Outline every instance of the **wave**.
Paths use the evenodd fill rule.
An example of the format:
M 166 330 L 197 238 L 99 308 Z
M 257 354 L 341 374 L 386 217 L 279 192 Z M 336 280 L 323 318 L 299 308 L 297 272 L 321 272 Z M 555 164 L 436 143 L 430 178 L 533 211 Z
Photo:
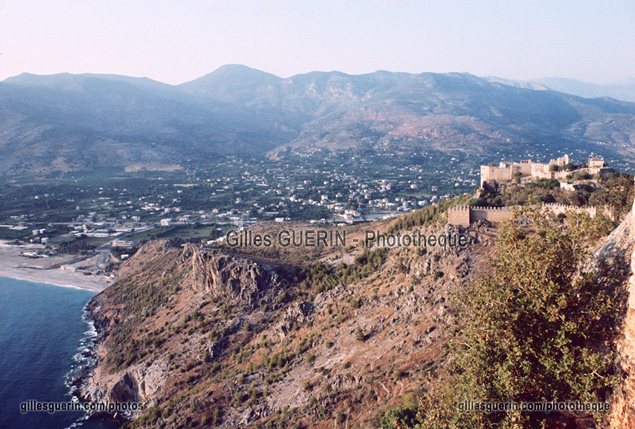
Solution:
M 83 336 L 80 340 L 77 349 L 77 353 L 73 355 L 73 359 L 70 370 L 65 377 L 65 384 L 68 388 L 68 394 L 73 402 L 78 402 L 82 400 L 80 389 L 81 385 L 94 369 L 96 364 L 97 358 L 96 342 L 98 334 L 95 324 L 88 309 L 89 302 L 82 308 L 82 320 L 88 327 Z M 85 415 L 66 429 L 73 429 L 81 427 L 85 421 L 90 417 Z

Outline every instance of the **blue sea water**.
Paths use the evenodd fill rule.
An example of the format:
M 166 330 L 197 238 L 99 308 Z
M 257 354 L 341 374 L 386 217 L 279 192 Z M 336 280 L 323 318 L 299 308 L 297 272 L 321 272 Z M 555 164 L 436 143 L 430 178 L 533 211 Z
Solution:
M 0 277 L 0 429 L 25 428 L 67 428 L 84 415 L 80 412 L 29 412 L 24 414 L 20 413 L 20 404 L 29 400 L 67 402 L 71 400 L 70 389 L 65 383 L 71 369 L 79 364 L 77 360 L 85 345 L 83 341 L 89 334 L 89 325 L 82 319 L 83 307 L 95 293 L 89 291 L 55 286 L 47 284 Z M 106 423 L 86 422 L 79 426 L 83 429 L 113 426 Z

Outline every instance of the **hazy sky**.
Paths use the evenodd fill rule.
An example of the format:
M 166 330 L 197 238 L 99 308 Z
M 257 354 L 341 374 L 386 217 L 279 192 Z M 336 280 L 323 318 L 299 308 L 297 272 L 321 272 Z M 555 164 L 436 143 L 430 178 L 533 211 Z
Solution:
M 481 76 L 491 75 L 515 79 L 529 79 L 552 76 L 575 78 L 597 83 L 609 83 L 635 76 L 635 0 L 589 0 L 173 0 L 0 0 L 0 79 L 26 72 L 38 74 L 95 72 L 143 76 L 173 84 L 192 80 L 228 63 L 243 64 L 284 77 L 314 70 L 337 70 L 352 74 L 383 70 L 413 72 L 468 72 Z

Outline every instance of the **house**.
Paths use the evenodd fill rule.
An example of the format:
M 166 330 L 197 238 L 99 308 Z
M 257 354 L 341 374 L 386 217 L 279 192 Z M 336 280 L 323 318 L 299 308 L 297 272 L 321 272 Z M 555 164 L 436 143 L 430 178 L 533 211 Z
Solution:
M 600 158 L 594 157 L 595 158 L 590 158 L 588 162 L 588 167 L 591 168 L 601 168 L 605 167 L 605 163 L 604 160 Z
M 603 174 L 613 172 L 613 169 L 607 166 L 603 159 L 595 157 L 589 159 L 588 164 L 588 172 L 591 174 Z
M 112 241 L 111 246 L 112 247 L 126 248 L 130 248 L 134 246 L 134 242 L 130 240 L 129 240 L 116 239 Z

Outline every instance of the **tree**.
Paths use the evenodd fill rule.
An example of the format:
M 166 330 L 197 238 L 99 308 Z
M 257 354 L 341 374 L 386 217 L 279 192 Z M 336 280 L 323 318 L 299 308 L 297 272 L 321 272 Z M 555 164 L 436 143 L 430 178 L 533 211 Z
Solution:
M 572 171 L 576 169 L 576 168 L 575 164 L 570 163 L 566 163 L 568 164 L 563 165 L 562 169 L 566 171 Z
M 473 386 L 472 395 L 481 397 L 485 400 L 550 401 L 580 400 L 585 401 L 601 401 L 614 379 L 611 375 L 613 354 L 599 345 L 606 345 L 611 319 L 616 312 L 616 301 L 609 291 L 603 290 L 590 275 L 578 273 L 586 253 L 584 245 L 585 231 L 573 225 L 564 231 L 548 224 L 546 220 L 533 216 L 537 231 L 530 235 L 514 222 L 506 223 L 501 232 L 492 275 L 484 277 L 472 286 L 467 296 L 465 311 L 473 317 L 463 332 L 465 340 L 457 349 L 461 378 L 466 386 Z M 509 420 L 510 414 L 492 414 L 492 420 Z M 523 417 L 529 421 L 546 417 L 534 413 Z
M 585 171 L 582 171 L 575 174 L 574 177 L 575 180 L 590 180 L 592 177 L 593 176 L 589 173 Z

